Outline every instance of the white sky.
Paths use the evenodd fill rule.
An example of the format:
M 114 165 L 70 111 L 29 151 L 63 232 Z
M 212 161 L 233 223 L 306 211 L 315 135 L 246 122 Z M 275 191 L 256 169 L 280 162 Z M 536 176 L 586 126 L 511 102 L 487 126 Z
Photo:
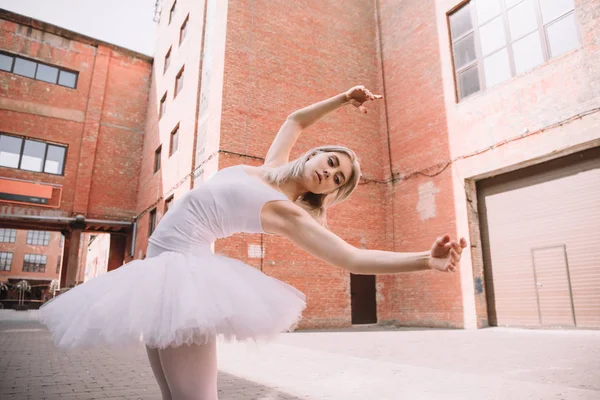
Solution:
M 155 0 L 0 0 L 0 8 L 24 15 L 62 27 L 66 29 L 151 56 L 154 56 L 155 33 L 154 10 Z

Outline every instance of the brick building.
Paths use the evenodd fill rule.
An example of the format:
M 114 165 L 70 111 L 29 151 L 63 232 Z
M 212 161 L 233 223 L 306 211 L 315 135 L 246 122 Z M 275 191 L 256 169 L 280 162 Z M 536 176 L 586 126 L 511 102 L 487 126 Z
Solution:
M 372 322 L 417 326 L 472 328 L 491 325 L 600 327 L 599 270 L 598 239 L 593 233 L 599 218 L 600 75 L 598 2 L 590 0 L 551 2 L 540 0 L 426 0 L 322 1 L 318 3 L 164 0 L 154 63 L 129 61 L 127 76 L 133 81 L 136 72 L 147 79 L 147 108 L 131 132 L 145 131 L 138 143 L 141 149 L 137 175 L 125 183 L 136 196 L 122 221 L 135 221 L 134 257 L 144 258 L 147 238 L 173 201 L 223 167 L 241 163 L 259 164 L 281 123 L 294 110 L 359 83 L 386 97 L 363 117 L 349 106 L 328 116 L 301 136 L 292 157 L 320 144 L 342 143 L 356 150 L 362 161 L 363 181 L 351 199 L 329 212 L 330 229 L 356 247 L 401 251 L 425 250 L 442 233 L 467 236 L 470 242 L 459 273 L 451 275 L 427 272 L 375 277 L 351 275 L 323 263 L 278 236 L 241 234 L 215 243 L 215 251 L 242 260 L 306 292 L 309 302 L 301 327 L 333 327 Z
M 65 235 L 65 253 L 61 286 L 73 286 L 77 280 L 81 232 L 107 232 L 111 234 L 111 269 L 118 267 L 129 257 L 127 241 L 131 238 L 136 207 L 136 198 L 150 76 L 151 58 L 38 21 L 0 9 L 0 211 L 2 228 L 59 231 Z

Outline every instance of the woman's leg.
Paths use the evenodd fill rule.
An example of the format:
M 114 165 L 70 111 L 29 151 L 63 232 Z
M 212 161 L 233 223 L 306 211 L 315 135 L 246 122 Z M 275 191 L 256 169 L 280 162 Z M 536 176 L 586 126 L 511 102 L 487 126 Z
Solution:
M 171 394 L 169 389 L 168 384 L 163 371 L 161 364 L 158 350 L 152 348 L 146 347 L 147 352 L 150 363 L 153 373 L 161 391 L 162 397 L 163 400 L 172 400 Z
M 196 345 L 173 347 L 159 350 L 159 354 L 162 368 L 172 396 L 174 400 L 217 400 L 217 370 L 216 341 L 213 337 L 206 345 Z

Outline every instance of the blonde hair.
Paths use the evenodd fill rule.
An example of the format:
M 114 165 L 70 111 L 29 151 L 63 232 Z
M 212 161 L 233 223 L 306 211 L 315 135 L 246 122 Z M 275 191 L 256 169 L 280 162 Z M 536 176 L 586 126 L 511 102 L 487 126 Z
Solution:
M 356 155 L 353 151 L 343 146 L 329 145 L 313 148 L 300 157 L 266 173 L 265 177 L 268 182 L 278 185 L 294 178 L 302 177 L 306 163 L 311 157 L 321 153 L 333 152 L 345 154 L 350 158 L 352 165 L 352 174 L 343 185 L 330 194 L 316 194 L 311 192 L 307 192 L 296 200 L 296 203 L 308 212 L 317 221 L 326 227 L 326 209 L 347 199 L 357 187 L 359 183 L 361 174 L 360 165 Z

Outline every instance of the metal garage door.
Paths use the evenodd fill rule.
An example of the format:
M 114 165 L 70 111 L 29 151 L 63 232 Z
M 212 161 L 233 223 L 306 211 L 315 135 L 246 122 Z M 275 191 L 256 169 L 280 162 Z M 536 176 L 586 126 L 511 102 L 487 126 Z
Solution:
M 502 326 L 600 328 L 600 147 L 482 181 L 477 185 L 489 318 L 491 324 Z

